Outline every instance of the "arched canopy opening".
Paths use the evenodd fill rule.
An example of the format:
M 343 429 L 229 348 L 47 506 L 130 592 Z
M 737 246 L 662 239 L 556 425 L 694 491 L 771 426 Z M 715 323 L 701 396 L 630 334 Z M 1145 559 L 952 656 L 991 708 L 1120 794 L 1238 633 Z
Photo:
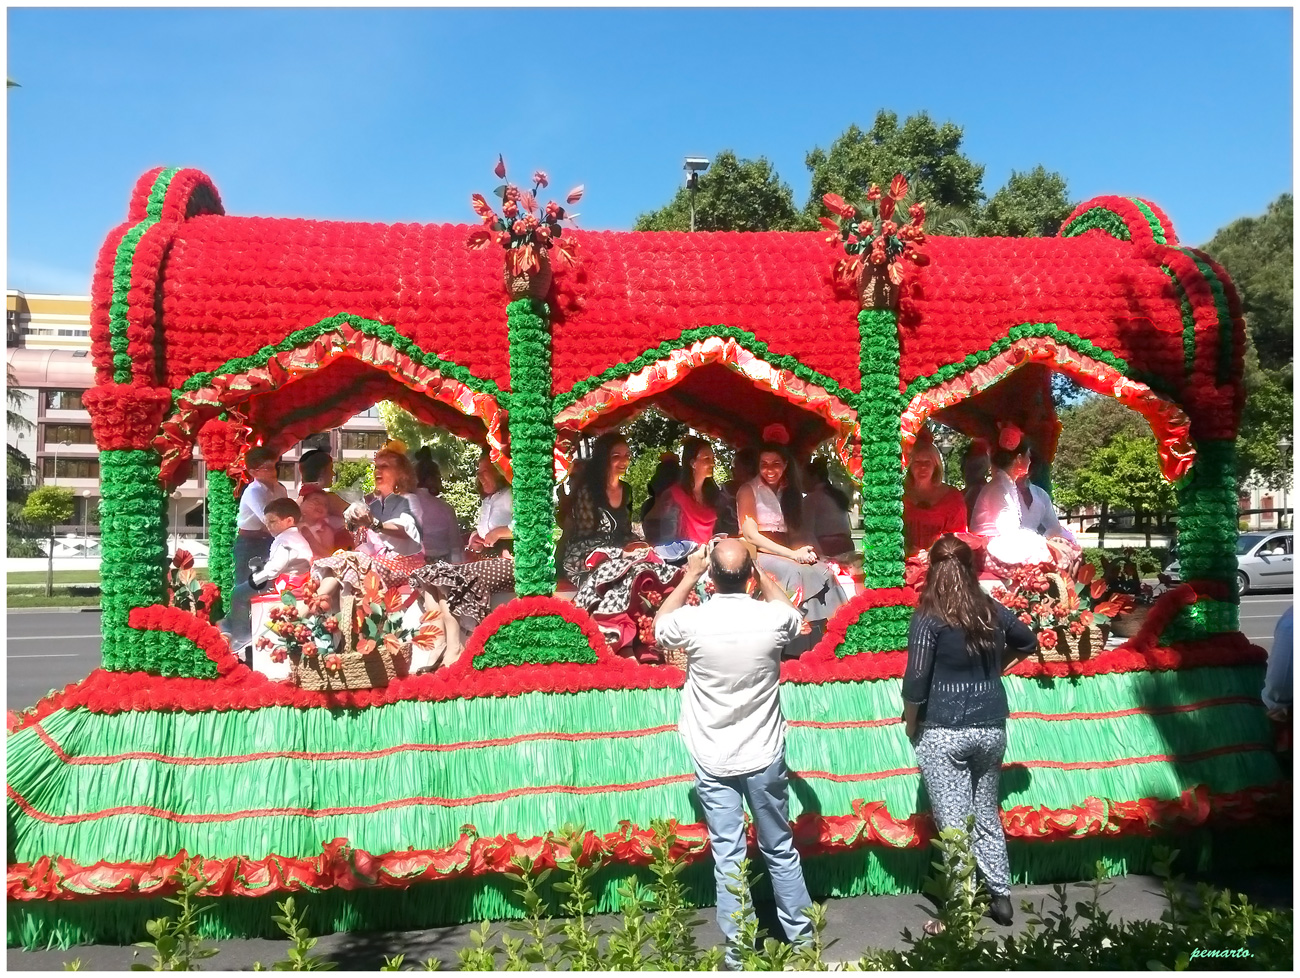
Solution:
M 1050 391 L 1050 372 L 1061 372 L 1089 390 L 1112 397 L 1142 415 L 1150 425 L 1156 440 L 1163 475 L 1172 482 L 1182 477 L 1191 467 L 1197 453 L 1190 437 L 1191 419 L 1177 404 L 1111 366 L 1046 337 L 1030 337 L 1015 341 L 1004 351 L 966 372 L 925 385 L 912 397 L 902 417 L 901 432 L 905 464 L 922 424 L 930 418 L 975 437 L 983 437 L 996 444 L 999 420 L 1017 424 L 1048 463 L 1054 456 L 1061 425 L 1055 414 Z
M 577 398 L 557 413 L 557 475 L 567 471 L 570 447 L 580 432 L 596 433 L 617 427 L 652 404 L 667 415 L 738 447 L 758 445 L 772 425 L 781 425 L 789 435 L 789 446 L 797 454 L 808 454 L 821 442 L 834 437 L 839 458 L 856 478 L 861 475 L 861 455 L 856 410 L 823 387 L 795 376 L 792 372 L 769 363 L 730 338 L 710 337 L 679 349 L 633 373 L 606 382 Z
M 320 337 L 303 346 L 275 353 L 261 364 L 227 372 L 217 371 L 198 377 L 179 393 L 155 443 L 162 457 L 162 479 L 169 484 L 181 478 L 197 434 L 205 422 L 225 411 L 234 411 L 251 430 L 250 441 L 283 450 L 309 434 L 340 425 L 350 417 L 381 400 L 394 400 L 421 420 L 488 447 L 494 462 L 510 473 L 504 427 L 506 413 L 493 395 L 473 390 L 462 381 L 420 363 L 373 336 L 345 331 L 342 337 Z

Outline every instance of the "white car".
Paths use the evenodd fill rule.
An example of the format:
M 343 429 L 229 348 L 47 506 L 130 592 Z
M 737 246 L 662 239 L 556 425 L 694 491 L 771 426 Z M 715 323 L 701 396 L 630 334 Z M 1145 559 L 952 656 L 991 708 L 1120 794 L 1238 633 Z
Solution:
M 1240 535 L 1237 543 L 1238 581 L 1239 593 L 1244 595 L 1253 589 L 1293 588 L 1293 530 L 1282 531 L 1254 531 Z M 1179 562 L 1174 560 L 1164 571 L 1175 580 L 1179 580 Z

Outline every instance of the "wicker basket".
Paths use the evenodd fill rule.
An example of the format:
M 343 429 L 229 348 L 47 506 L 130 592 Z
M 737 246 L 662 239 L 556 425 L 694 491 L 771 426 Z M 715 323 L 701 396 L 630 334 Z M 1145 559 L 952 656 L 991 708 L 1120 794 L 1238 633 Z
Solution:
M 898 309 L 899 288 L 890 281 L 886 272 L 876 272 L 869 266 L 863 269 L 859 285 L 859 297 L 862 310 L 871 310 Z
M 1131 638 L 1136 636 L 1146 621 L 1150 610 L 1150 605 L 1138 604 L 1128 613 L 1111 619 L 1112 632 L 1122 638 Z
M 355 598 L 351 595 L 341 595 L 339 617 L 341 640 L 339 651 L 343 666 L 337 671 L 329 669 L 323 663 L 324 656 L 293 655 L 293 680 L 303 689 L 327 692 L 345 690 L 356 690 L 387 687 L 393 679 L 407 676 L 411 660 L 411 650 L 409 644 L 396 654 L 390 652 L 381 641 L 372 653 L 364 655 L 356 650 L 353 629 Z
M 537 272 L 515 275 L 507 259 L 505 270 L 505 283 L 507 291 L 512 301 L 531 296 L 540 301 L 544 301 L 550 289 L 552 281 L 552 273 L 548 255 L 543 252 L 539 257 L 540 268 Z
M 687 669 L 687 651 L 683 648 L 675 648 L 671 649 L 661 649 L 665 665 L 673 666 L 684 671 Z
M 1071 634 L 1068 628 L 1063 627 L 1056 629 L 1057 643 L 1053 649 L 1039 648 L 1038 653 L 1043 661 L 1071 662 L 1085 660 L 1105 649 L 1107 637 L 1107 629 L 1094 625 L 1088 627 L 1077 637 Z

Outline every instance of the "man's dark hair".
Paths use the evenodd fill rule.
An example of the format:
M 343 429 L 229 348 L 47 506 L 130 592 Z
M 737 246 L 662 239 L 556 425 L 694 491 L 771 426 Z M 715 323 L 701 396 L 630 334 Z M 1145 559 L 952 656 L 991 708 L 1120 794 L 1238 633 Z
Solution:
M 297 523 L 301 518 L 301 512 L 298 503 L 288 497 L 281 497 L 269 501 L 264 508 L 264 514 L 282 519 L 291 518 Z
M 298 462 L 299 473 L 303 482 L 315 483 L 320 481 L 326 469 L 332 460 L 330 453 L 322 449 L 313 449 L 303 454 Z
M 245 457 L 245 467 L 249 472 L 264 465 L 269 462 L 277 461 L 279 457 L 277 453 L 266 447 L 256 446 L 248 450 Z
M 744 559 L 738 567 L 731 568 L 720 566 L 716 551 L 710 555 L 710 575 L 714 583 L 717 593 L 723 594 L 738 593 L 743 593 L 753 572 L 753 564 L 751 556 L 746 552 Z

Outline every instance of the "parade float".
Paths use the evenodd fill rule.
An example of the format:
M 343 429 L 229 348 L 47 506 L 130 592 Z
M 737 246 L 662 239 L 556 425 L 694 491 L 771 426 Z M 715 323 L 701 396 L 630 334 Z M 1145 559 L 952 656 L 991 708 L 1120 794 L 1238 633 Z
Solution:
M 1011 420 L 1049 460 L 1059 431 L 1048 386 L 1052 371 L 1137 410 L 1152 426 L 1165 476 L 1177 485 L 1181 583 L 1159 598 L 1135 638 L 1075 660 L 1028 660 L 1013 673 L 1002 809 L 1016 882 L 1091 878 L 1098 860 L 1112 873 L 1146 870 L 1162 842 L 1217 859 L 1230 832 L 1238 855 L 1268 845 L 1264 825 L 1289 823 L 1289 802 L 1259 698 L 1265 655 L 1238 630 L 1235 462 L 1245 338 L 1239 299 L 1221 266 L 1178 241 L 1167 216 L 1144 199 L 1103 196 L 1080 205 L 1055 238 L 918 238 L 844 250 L 847 205 L 833 199 L 824 234 L 564 232 L 579 245 L 573 264 L 504 257 L 488 228 L 227 216 L 212 181 L 192 168 L 145 173 L 100 254 L 93 281 L 94 388 L 84 395 L 102 457 L 103 666 L 8 723 L 8 932 L 10 946 L 137 941 L 184 869 L 203 877 L 209 936 L 273 934 L 274 901 L 298 892 L 318 931 L 414 927 L 520 914 L 502 870 L 520 853 L 547 859 L 561 825 L 584 824 L 588 854 L 602 853 L 600 909 L 612 906 L 614 879 L 648 863 L 651 821 L 675 819 L 697 900 L 711 903 L 714 885 L 691 763 L 675 729 L 683 672 L 612 655 L 590 616 L 555 596 L 553 489 L 579 436 L 614 427 L 650 405 L 739 446 L 779 422 L 799 452 L 830 440 L 861 486 L 864 589 L 840 609 L 816 648 L 781 667 L 796 838 L 814 896 L 917 892 L 927 871 L 933 826 L 900 716 L 899 684 L 914 593 L 905 580 L 901 511 L 903 455 L 928 419 L 985 438 Z M 205 613 L 168 602 L 167 495 L 198 463 L 206 467 L 213 579 L 226 595 L 236 578 L 231 554 L 243 453 L 253 444 L 285 449 L 383 399 L 486 447 L 513 482 L 517 596 L 488 615 L 454 666 L 373 689 L 319 692 L 269 680 L 237 660 Z

